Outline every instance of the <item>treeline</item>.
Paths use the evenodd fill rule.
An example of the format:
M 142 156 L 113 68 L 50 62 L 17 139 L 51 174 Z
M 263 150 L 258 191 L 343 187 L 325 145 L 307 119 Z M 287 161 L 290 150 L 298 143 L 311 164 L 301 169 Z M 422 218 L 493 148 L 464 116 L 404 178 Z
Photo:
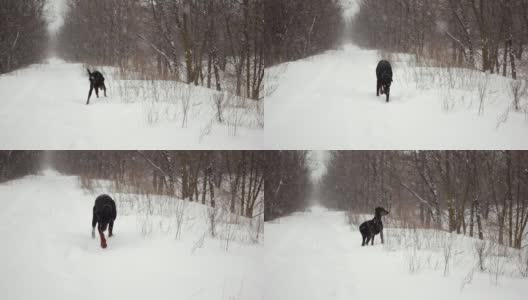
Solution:
M 0 151 L 0 183 L 22 177 L 24 176 L 36 174 L 41 168 L 42 156 L 42 152 L 36 151 L 16 151 L 8 150 L 10 151 L 3 150 L 5 151 Z
M 432 227 L 480 238 L 491 238 L 502 244 L 520 249 L 527 232 L 528 212 L 528 151 L 422 151 L 418 152 L 378 151 L 340 151 L 331 153 L 327 168 L 327 172 L 321 184 L 322 191 L 330 207 L 357 212 L 371 213 L 374 207 L 380 205 L 391 209 L 391 217 L 405 220 L 414 226 Z
M 266 60 L 266 65 L 270 66 L 284 62 L 295 60 L 309 56 L 331 48 L 336 45 L 340 38 L 343 30 L 342 9 L 338 0 L 265 0 L 265 7 L 264 12 L 266 28 L 265 38 L 267 47 Z
M 0 74 L 9 72 L 16 69 L 39 61 L 44 55 L 47 48 L 47 37 L 45 13 L 44 9 L 46 0 L 0 0 Z
M 257 100 L 262 98 L 264 71 L 264 36 L 263 0 L 76 0 L 69 0 L 65 23 L 59 35 L 59 48 L 67 59 L 101 65 L 110 65 L 159 77 L 177 80 L 219 90 L 227 90 L 237 95 Z
M 249 217 L 261 214 L 256 208 L 262 208 L 264 199 L 264 153 L 259 151 L 61 151 L 53 153 L 53 163 L 56 169 L 64 173 L 77 175 L 81 176 L 81 180 L 104 179 L 113 183 L 117 190 L 132 187 L 132 192 L 174 196 L 185 200 L 198 202 L 213 207 L 226 207 L 230 212 Z
M 528 41 L 528 0 L 438 0 L 433 1 L 423 0 L 400 0 L 396 1 L 378 0 L 363 0 L 353 26 L 355 39 L 360 45 L 385 50 L 412 53 L 419 58 L 432 58 L 451 65 L 475 68 L 488 72 L 500 74 L 517 79 L 519 61 L 526 65 L 525 51 Z
M 311 183 L 310 176 L 310 171 L 308 159 L 308 151 L 265 151 L 265 162 L 266 162 L 264 174 L 265 180 L 265 222 L 305 208 Z

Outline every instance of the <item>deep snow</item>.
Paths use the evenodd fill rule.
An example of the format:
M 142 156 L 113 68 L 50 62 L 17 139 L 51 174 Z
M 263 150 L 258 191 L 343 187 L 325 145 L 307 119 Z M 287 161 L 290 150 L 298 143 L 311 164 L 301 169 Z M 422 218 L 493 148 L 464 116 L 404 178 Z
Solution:
M 62 176 L 50 170 L 39 176 L 30 176 L 17 180 L 0 184 L 0 198 L 2 202 L 0 213 L 0 233 L 2 240 L 0 251 L 0 299 L 204 299 L 219 300 L 262 299 L 262 285 L 260 272 L 263 246 L 254 244 L 232 241 L 227 252 L 221 241 L 199 233 L 203 220 L 197 217 L 204 206 L 194 205 L 187 210 L 191 222 L 185 225 L 184 234 L 177 240 L 173 235 L 155 231 L 147 235 L 142 234 L 140 228 L 145 219 L 138 215 L 126 214 L 118 200 L 118 215 L 114 228 L 114 237 L 108 239 L 108 248 L 101 249 L 97 239 L 91 239 L 91 214 L 95 195 L 83 193 L 76 177 Z
M 455 70 L 457 75 L 451 78 L 436 76 L 435 81 L 451 81 L 452 90 L 429 81 L 429 75 L 448 74 L 438 69 L 411 67 L 404 61 L 392 61 L 395 73 L 390 104 L 386 103 L 381 95 L 378 99 L 375 94 L 376 83 L 375 72 L 376 65 L 380 58 L 377 51 L 361 49 L 348 43 L 340 49 L 329 51 L 309 58 L 272 67 L 267 70 L 267 87 L 275 91 L 266 99 L 265 112 L 265 138 L 270 149 L 315 150 L 341 149 L 356 150 L 402 150 L 419 149 L 423 150 L 488 149 L 528 149 L 528 113 L 510 111 L 505 122 L 503 118 L 512 101 L 508 93 L 508 81 L 498 76 L 490 75 L 483 114 L 479 114 L 478 85 L 485 80 L 483 74 Z M 417 79 L 422 74 L 423 82 Z
M 114 76 L 115 70 L 111 68 L 103 68 L 109 97 L 96 99 L 94 91 L 89 105 L 85 105 L 89 86 L 85 67 L 80 64 L 67 63 L 59 59 L 49 59 L 47 63 L 35 65 L 0 76 L 0 148 L 8 150 L 25 149 L 63 150 L 86 149 L 179 149 L 183 150 L 204 149 L 212 150 L 217 149 L 227 150 L 236 149 L 262 149 L 263 137 L 262 111 L 253 100 L 246 100 L 247 109 L 237 103 L 225 108 L 224 123 L 217 122 L 214 110 L 213 90 L 161 81 L 121 80 Z M 189 95 L 187 119 L 187 123 L 183 125 L 183 95 Z
M 425 267 L 441 257 L 442 253 L 431 254 L 427 259 L 423 256 L 422 269 L 410 273 L 408 267 L 408 253 L 396 247 L 396 231 L 386 228 L 385 235 L 386 242 L 384 247 L 377 236 L 375 246 L 361 247 L 361 237 L 356 226 L 351 227 L 345 224 L 345 213 L 329 211 L 320 207 L 313 207 L 310 212 L 299 213 L 266 223 L 265 228 L 266 235 L 264 272 L 267 279 L 265 295 L 265 299 L 283 300 L 298 299 L 308 300 L 333 299 L 403 299 L 407 300 L 436 299 L 440 300 L 451 299 L 525 299 L 528 292 L 528 279 L 502 277 L 497 284 L 491 283 L 488 274 L 475 273 L 471 282 L 462 287 L 461 283 L 468 274 L 466 265 L 474 263 L 470 247 L 454 250 L 450 274 L 444 277 L 439 265 L 437 270 Z M 427 250 L 420 250 L 419 254 L 426 254 Z M 462 242 L 470 239 L 461 237 Z

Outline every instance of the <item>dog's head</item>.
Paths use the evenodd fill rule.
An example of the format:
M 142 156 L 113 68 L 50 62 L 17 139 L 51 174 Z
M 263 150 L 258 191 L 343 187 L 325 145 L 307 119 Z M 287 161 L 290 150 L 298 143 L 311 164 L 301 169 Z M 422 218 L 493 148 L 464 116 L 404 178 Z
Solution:
M 378 216 L 384 216 L 390 213 L 388 212 L 390 211 L 388 211 L 381 207 L 376 207 L 375 210 L 375 215 Z
M 88 69 L 87 70 L 89 77 L 90 82 L 93 82 L 95 79 L 95 77 L 93 73 Z
M 92 84 L 93 83 L 97 80 L 96 79 L 95 73 L 97 72 L 91 72 L 88 68 L 87 71 L 89 76 L 89 80 Z

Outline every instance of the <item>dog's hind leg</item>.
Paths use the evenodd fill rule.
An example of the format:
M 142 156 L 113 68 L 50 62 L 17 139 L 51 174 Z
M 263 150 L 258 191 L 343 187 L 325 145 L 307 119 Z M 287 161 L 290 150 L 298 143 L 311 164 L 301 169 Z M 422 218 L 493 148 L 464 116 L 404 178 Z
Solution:
M 95 92 L 98 99 L 99 98 L 98 91 L 99 87 L 96 86 L 95 88 Z
M 88 106 L 89 102 L 93 89 L 93 85 L 91 85 L 90 88 L 88 98 L 86 103 Z
M 366 236 L 362 234 L 362 245 L 360 246 L 364 246 L 365 244 Z
M 379 96 L 380 84 L 378 79 L 377 84 L 376 91 L 376 95 Z
M 92 239 L 95 239 L 95 227 L 97 223 L 97 221 L 95 211 L 95 205 L 93 209 L 92 225 L 92 229 L 91 236 L 92 234 Z
M 115 222 L 111 221 L 109 223 L 109 233 L 108 237 L 112 237 L 113 235 L 113 223 Z
M 104 92 L 104 96 L 107 97 L 106 91 L 106 87 L 104 83 L 102 84 L 102 88 Z
M 374 245 L 374 241 L 375 235 L 372 235 L 371 241 L 371 245 Z

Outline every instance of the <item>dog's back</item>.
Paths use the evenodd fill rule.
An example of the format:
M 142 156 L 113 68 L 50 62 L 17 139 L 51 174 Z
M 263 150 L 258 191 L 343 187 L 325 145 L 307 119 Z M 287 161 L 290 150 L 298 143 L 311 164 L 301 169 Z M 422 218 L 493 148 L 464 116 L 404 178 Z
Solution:
M 380 233 L 383 227 L 381 220 L 374 219 L 366 221 L 360 225 L 360 232 L 363 234 L 369 234 L 376 235 Z
M 103 194 L 96 198 L 93 210 L 95 215 L 98 219 L 98 221 L 107 222 L 111 220 L 115 220 L 116 216 L 116 208 L 114 200 L 110 196 Z
M 388 83 L 392 82 L 392 76 L 393 76 L 391 63 L 385 60 L 381 60 L 378 64 L 376 70 L 377 79 Z

